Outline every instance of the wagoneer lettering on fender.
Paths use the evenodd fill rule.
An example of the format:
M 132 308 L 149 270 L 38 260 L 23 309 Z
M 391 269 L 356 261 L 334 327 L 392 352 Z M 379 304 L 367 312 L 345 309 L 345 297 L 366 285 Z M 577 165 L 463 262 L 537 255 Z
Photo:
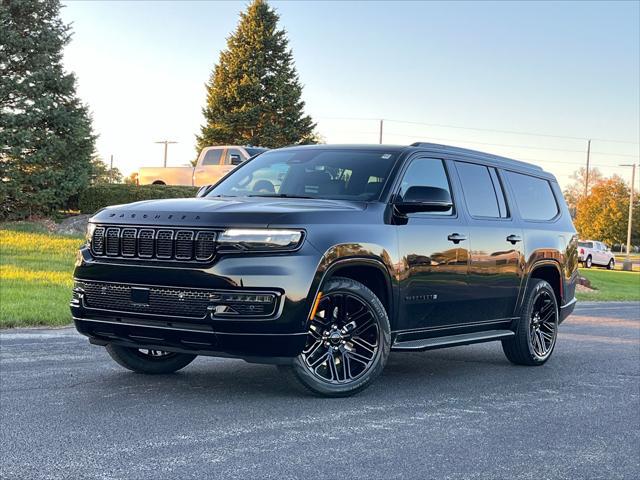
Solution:
M 148 201 L 106 208 L 91 217 L 86 243 L 78 256 L 71 309 L 77 329 L 96 345 L 104 346 L 117 363 L 137 373 L 170 373 L 185 367 L 198 355 L 222 356 L 273 364 L 318 395 L 349 396 L 368 386 L 382 371 L 391 351 L 415 351 L 500 340 L 506 357 L 515 364 L 538 366 L 548 361 L 555 348 L 559 325 L 574 309 L 578 258 L 576 233 L 555 177 L 536 166 L 474 151 L 419 142 L 410 146 L 304 146 L 267 151 L 239 166 L 197 198 Z

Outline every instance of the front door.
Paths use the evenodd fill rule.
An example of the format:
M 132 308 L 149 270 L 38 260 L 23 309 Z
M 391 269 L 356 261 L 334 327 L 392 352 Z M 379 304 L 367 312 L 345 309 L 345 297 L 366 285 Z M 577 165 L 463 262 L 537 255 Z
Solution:
M 194 171 L 194 186 L 200 186 L 211 185 L 215 183 L 227 173 L 235 168 L 235 166 L 230 164 L 225 164 L 226 160 L 225 149 L 221 148 L 216 148 L 206 152 L 201 164 L 197 165 Z
M 524 266 L 523 244 L 524 240 L 522 229 L 512 219 L 499 175 L 495 168 L 466 162 L 455 162 L 469 218 L 469 227 L 470 231 L 469 246 L 470 251 L 468 283 L 474 299 L 474 308 L 468 311 L 467 322 L 489 322 L 510 319 L 513 315 L 523 278 Z
M 418 157 L 412 160 L 404 174 L 397 196 L 402 197 L 409 187 L 416 186 L 428 186 L 446 189 L 451 193 L 455 206 L 447 212 L 427 213 L 411 213 L 397 226 L 399 249 L 403 266 L 400 276 L 400 312 L 398 326 L 398 330 L 433 329 L 461 322 L 468 303 L 467 273 L 469 260 L 468 241 L 469 233 L 467 223 L 457 210 L 455 205 L 457 200 L 453 194 L 446 167 L 443 161 L 439 159 Z

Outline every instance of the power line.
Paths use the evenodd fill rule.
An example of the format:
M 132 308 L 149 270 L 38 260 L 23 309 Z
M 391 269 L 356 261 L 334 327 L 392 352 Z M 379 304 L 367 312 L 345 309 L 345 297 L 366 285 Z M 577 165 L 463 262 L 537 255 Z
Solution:
M 425 126 L 445 128 L 462 129 L 467 130 L 482 131 L 520 135 L 542 137 L 566 139 L 586 141 L 590 139 L 583 137 L 547 134 L 529 132 L 472 127 L 467 127 L 454 125 L 431 123 L 398 120 L 392 119 L 385 119 L 386 121 L 391 122 Z M 338 117 L 316 117 L 319 119 L 342 120 L 356 120 L 363 121 L 374 120 L 379 121 L 379 118 Z M 628 140 L 612 139 L 606 139 L 594 138 L 591 140 L 612 143 L 618 143 L 638 145 L 640 143 Z

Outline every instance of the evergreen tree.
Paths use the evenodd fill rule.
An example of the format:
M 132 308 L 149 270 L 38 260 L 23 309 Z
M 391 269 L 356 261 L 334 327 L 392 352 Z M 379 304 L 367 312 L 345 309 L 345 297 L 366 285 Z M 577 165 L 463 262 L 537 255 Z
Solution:
M 254 0 L 245 13 L 241 13 L 237 28 L 227 40 L 227 49 L 221 52 L 219 62 L 215 67 L 207 85 L 207 102 L 203 112 L 206 122 L 197 138 L 197 151 L 206 146 L 228 144 L 251 145 L 270 147 L 279 147 L 293 144 L 316 143 L 314 132 L 315 125 L 310 117 L 304 114 L 304 103 L 301 99 L 302 87 L 294 65 L 292 52 L 289 48 L 285 31 L 277 28 L 279 17 L 265 0 Z
M 60 0 L 0 0 L 0 218 L 22 218 L 32 215 L 45 215 L 65 205 L 67 200 L 88 184 L 92 170 L 91 159 L 95 142 L 88 110 L 76 96 L 74 75 L 65 72 L 62 64 L 64 47 L 70 40 L 70 28 L 60 20 Z

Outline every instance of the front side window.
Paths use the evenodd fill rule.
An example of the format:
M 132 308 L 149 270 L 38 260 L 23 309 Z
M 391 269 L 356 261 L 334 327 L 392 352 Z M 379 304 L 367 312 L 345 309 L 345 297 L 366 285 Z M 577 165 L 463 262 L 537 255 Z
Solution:
M 456 167 L 458 171 L 462 185 L 468 211 L 472 217 L 499 218 L 503 218 L 507 217 L 506 206 L 502 189 L 494 169 L 482 165 L 460 162 L 456 162 Z
M 505 172 L 511 186 L 523 220 L 542 221 L 547 221 L 553 219 L 558 213 L 558 207 L 551 186 L 547 180 L 523 174 L 512 172 Z
M 385 181 L 397 157 L 396 153 L 377 151 L 306 149 L 294 150 L 268 151 L 239 167 L 228 177 L 208 194 L 211 196 L 273 196 L 371 201 L 378 199 Z
M 222 153 L 222 149 L 213 149 L 206 152 L 205 156 L 202 162 L 202 165 L 219 165 Z
M 412 161 L 405 173 L 402 180 L 399 195 L 403 197 L 409 188 L 415 186 L 435 187 L 447 190 L 451 196 L 450 186 L 445 168 L 442 160 L 438 159 L 424 158 L 419 158 Z M 453 208 L 447 211 L 441 212 L 429 212 L 429 215 L 453 215 Z
M 226 154 L 225 161 L 225 165 L 238 165 L 244 161 L 245 159 L 241 151 L 237 149 L 227 149 Z

